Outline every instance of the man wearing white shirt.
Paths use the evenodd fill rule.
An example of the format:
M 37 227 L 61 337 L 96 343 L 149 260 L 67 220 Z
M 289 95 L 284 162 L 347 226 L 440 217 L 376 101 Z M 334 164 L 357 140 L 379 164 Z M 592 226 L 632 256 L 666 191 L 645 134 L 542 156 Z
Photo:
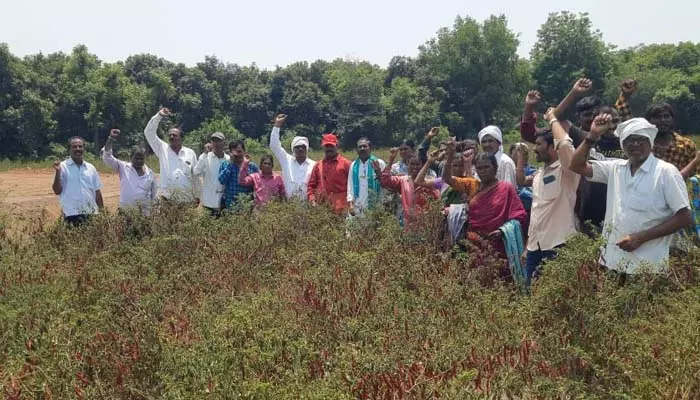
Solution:
M 120 208 L 134 207 L 139 209 L 143 215 L 150 215 L 151 205 L 155 199 L 157 187 L 156 186 L 155 175 L 152 170 L 145 165 L 145 149 L 141 147 L 136 147 L 132 149 L 131 158 L 131 162 L 125 162 L 114 157 L 113 152 L 113 142 L 118 139 L 120 132 L 118 129 L 112 129 L 105 145 L 101 151 L 103 161 L 113 169 L 118 172 L 120 179 Z
M 381 188 L 379 180 L 380 177 L 375 175 L 372 165 L 372 161 L 378 161 L 382 171 L 386 168 L 386 163 L 371 154 L 371 144 L 368 138 L 362 137 L 357 142 L 357 150 L 358 158 L 351 164 L 348 176 L 347 193 L 348 208 L 352 215 L 363 215 L 366 210 L 380 204 L 381 196 Z
M 307 157 L 307 153 L 309 148 L 309 142 L 306 137 L 298 136 L 293 138 L 291 147 L 294 155 L 289 154 L 283 149 L 280 139 L 280 129 L 283 125 L 287 116 L 283 114 L 278 114 L 275 120 L 274 127 L 270 136 L 270 146 L 272 151 L 280 166 L 287 196 L 289 198 L 293 198 L 303 201 L 307 201 L 307 187 L 315 162 Z
M 479 141 L 484 152 L 495 155 L 498 165 L 496 178 L 500 181 L 510 182 L 517 190 L 517 184 L 515 163 L 509 156 L 504 153 L 502 143 L 503 142 L 501 130 L 495 126 L 491 125 L 482 129 L 478 134 Z
M 624 275 L 637 273 L 642 265 L 650 266 L 654 272 L 661 272 L 669 256 L 669 249 L 673 233 L 691 224 L 690 207 L 685 183 L 678 169 L 673 165 L 657 158 L 652 153 L 652 148 L 658 129 L 643 118 L 634 118 L 619 124 L 615 132 L 619 139 L 628 160 L 615 159 L 587 162 L 588 153 L 611 122 L 612 118 L 609 114 L 602 114 L 596 117 L 588 135 L 576 151 L 569 168 L 592 181 L 608 184 L 606 212 L 603 233 L 607 240 L 600 259 L 601 264 Z
M 99 210 L 103 208 L 103 200 L 101 192 L 102 184 L 98 173 L 93 165 L 83 160 L 85 141 L 79 137 L 73 137 L 69 140 L 70 158 L 61 162 L 57 160 L 53 164 L 55 175 L 52 187 L 55 194 L 60 196 L 60 202 L 65 221 L 74 226 L 81 224 L 88 219 L 90 215 L 97 214 Z
M 182 145 L 182 131 L 176 127 L 168 130 L 170 145 L 157 136 L 157 129 L 163 117 L 172 115 L 167 108 L 162 108 L 149 122 L 144 131 L 147 142 L 159 160 L 160 172 L 160 195 L 165 199 L 180 202 L 190 202 L 199 203 L 198 192 L 199 185 L 193 174 L 193 170 L 197 162 L 197 158 L 194 151 Z
M 230 160 L 229 155 L 225 154 L 225 137 L 223 133 L 219 132 L 215 132 L 210 136 L 211 146 L 211 151 L 205 147 L 205 153 L 201 154 L 193 172 L 196 177 L 202 177 L 203 181 L 202 186 L 201 205 L 209 211 L 212 217 L 216 218 L 220 217 L 222 206 L 222 198 L 224 190 L 224 186 L 218 180 L 220 165 L 223 160 Z

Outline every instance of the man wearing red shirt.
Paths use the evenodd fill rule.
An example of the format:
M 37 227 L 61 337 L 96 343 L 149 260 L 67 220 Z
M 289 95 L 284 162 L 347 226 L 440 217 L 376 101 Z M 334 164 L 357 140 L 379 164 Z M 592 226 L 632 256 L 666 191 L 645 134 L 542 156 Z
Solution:
M 308 184 L 308 200 L 313 204 L 325 202 L 330 204 L 335 214 L 340 215 L 347 209 L 347 181 L 351 163 L 349 160 L 338 154 L 338 141 L 336 136 L 332 134 L 323 134 L 321 144 L 324 149 L 325 158 L 316 164 L 313 169 Z

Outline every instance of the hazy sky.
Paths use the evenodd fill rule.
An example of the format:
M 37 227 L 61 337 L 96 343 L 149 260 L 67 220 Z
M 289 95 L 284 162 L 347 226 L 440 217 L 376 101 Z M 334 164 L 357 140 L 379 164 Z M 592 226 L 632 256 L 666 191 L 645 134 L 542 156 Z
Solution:
M 620 47 L 656 42 L 700 41 L 700 0 L 595 0 L 585 1 L 563 0 L 548 3 L 513 0 L 462 1 L 456 0 L 364 0 L 342 1 L 324 0 L 267 1 L 161 0 L 1 0 L 0 42 L 8 43 L 12 52 L 20 56 L 39 52 L 70 51 L 75 44 L 85 44 L 91 53 L 106 61 L 122 60 L 132 54 L 152 53 L 172 61 L 192 65 L 203 60 L 205 55 L 214 55 L 223 61 L 246 65 L 254 62 L 265 69 L 302 60 L 357 58 L 386 66 L 393 55 L 416 55 L 418 46 L 434 35 L 440 27 L 451 25 L 457 15 L 469 15 L 481 21 L 491 14 L 506 14 L 511 29 L 520 34 L 520 55 L 527 56 L 536 38 L 536 31 L 550 12 L 563 10 L 589 12 L 596 28 L 602 31 L 605 40 Z

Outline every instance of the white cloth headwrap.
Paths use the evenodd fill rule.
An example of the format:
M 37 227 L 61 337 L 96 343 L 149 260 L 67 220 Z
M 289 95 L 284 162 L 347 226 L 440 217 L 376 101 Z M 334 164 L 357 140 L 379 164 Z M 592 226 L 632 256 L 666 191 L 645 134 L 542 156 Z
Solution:
M 502 142 L 503 144 L 502 134 L 501 130 L 497 126 L 489 125 L 482 129 L 478 134 L 478 137 L 480 144 L 484 136 L 491 136 L 499 142 L 499 151 L 503 153 L 503 149 Z
M 292 139 L 291 146 L 292 153 L 294 150 L 294 148 L 300 145 L 304 145 L 307 149 L 308 151 L 309 147 L 309 142 L 308 138 L 300 136 L 296 136 Z
M 625 139 L 632 135 L 638 135 L 647 137 L 649 140 L 651 145 L 653 146 L 655 138 L 658 132 L 658 130 L 656 126 L 650 123 L 644 118 L 633 118 L 619 124 L 614 133 L 618 138 L 619 136 L 621 147 Z

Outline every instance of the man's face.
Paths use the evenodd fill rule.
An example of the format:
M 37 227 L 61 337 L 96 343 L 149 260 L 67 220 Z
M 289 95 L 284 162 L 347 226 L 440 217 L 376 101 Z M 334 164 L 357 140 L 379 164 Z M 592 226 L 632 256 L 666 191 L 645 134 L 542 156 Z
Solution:
M 369 158 L 371 153 L 369 141 L 364 141 L 359 141 L 357 145 L 357 153 L 359 158 L 363 160 L 365 160 Z
M 622 142 L 623 149 L 629 160 L 634 163 L 641 163 L 646 160 L 650 153 L 652 148 L 651 144 L 646 136 L 638 135 L 631 135 Z
M 84 142 L 80 139 L 75 138 L 70 143 L 70 155 L 73 160 L 77 162 L 82 162 L 83 158 L 84 150 Z
M 298 145 L 293 148 L 294 155 L 296 159 L 306 159 L 307 155 L 307 147 L 304 145 Z
M 671 133 L 673 126 L 674 121 L 671 112 L 664 110 L 660 112 L 655 114 L 649 118 L 649 122 L 657 127 L 658 131 L 662 134 L 666 134 Z
M 534 150 L 536 157 L 537 162 L 548 163 L 552 161 L 552 157 L 550 151 L 552 149 L 547 142 L 543 137 L 537 137 L 536 140 Z
M 211 141 L 214 152 L 218 153 L 222 153 L 225 149 L 225 145 L 224 141 L 217 138 L 212 138 Z
M 590 131 L 591 125 L 594 119 L 598 113 L 598 109 L 594 108 L 589 108 L 591 109 L 586 109 L 576 114 L 579 126 L 586 131 Z
M 169 141 L 171 146 L 175 146 L 176 147 L 181 146 L 182 142 L 182 139 L 180 130 L 176 128 L 171 128 L 168 132 Z
M 272 173 L 273 169 L 273 164 L 271 160 L 272 159 L 266 158 L 261 162 L 260 166 L 261 172 L 266 175 L 268 175 Z
M 330 159 L 336 156 L 337 154 L 337 146 L 331 144 L 327 144 L 323 146 L 324 148 L 324 153 L 326 158 Z
M 230 149 L 231 156 L 235 161 L 239 162 L 243 160 L 244 159 L 245 151 L 241 145 L 239 145 Z
M 143 167 L 145 163 L 145 154 L 142 152 L 136 152 L 132 154 L 131 159 L 132 166 L 137 169 L 139 169 Z
M 494 153 L 498 152 L 500 145 L 500 144 L 496 139 L 489 135 L 485 135 L 482 139 L 481 141 L 481 145 L 484 152 L 490 153 Z

